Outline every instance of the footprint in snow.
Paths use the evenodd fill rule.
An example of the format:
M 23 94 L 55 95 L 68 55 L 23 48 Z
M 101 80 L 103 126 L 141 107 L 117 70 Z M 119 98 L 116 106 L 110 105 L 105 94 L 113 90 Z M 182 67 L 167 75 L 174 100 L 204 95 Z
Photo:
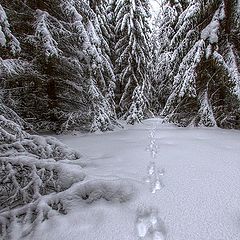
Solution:
M 146 178 L 146 182 L 150 183 L 152 193 L 156 193 L 156 191 L 161 190 L 164 186 L 163 182 L 162 184 L 161 176 L 163 176 L 165 172 L 163 168 L 162 170 L 157 169 L 155 162 L 150 162 L 147 169 L 148 177 Z
M 139 209 L 137 213 L 136 226 L 138 237 L 139 240 L 165 240 L 166 238 L 166 230 L 164 224 L 164 223 L 158 216 L 158 214 L 157 209 L 150 208 L 148 209 Z

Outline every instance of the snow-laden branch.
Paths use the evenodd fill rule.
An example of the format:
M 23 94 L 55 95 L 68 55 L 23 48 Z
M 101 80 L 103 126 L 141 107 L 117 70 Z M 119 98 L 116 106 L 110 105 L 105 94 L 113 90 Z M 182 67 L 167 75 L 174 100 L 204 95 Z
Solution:
M 21 50 L 20 43 L 17 39 L 12 33 L 10 29 L 10 25 L 5 11 L 1 5 L 0 3 L 0 46 L 10 48 L 10 52 L 14 55 L 20 52 Z
M 49 18 L 49 14 L 47 12 L 39 10 L 37 10 L 36 13 L 36 17 L 35 26 L 36 30 L 35 34 L 38 40 L 41 42 L 44 49 L 45 54 L 47 57 L 54 56 L 60 56 L 58 55 L 62 52 L 61 51 L 58 47 L 58 43 L 57 42 L 54 38 L 51 32 L 50 27 L 51 24 L 48 18 Z

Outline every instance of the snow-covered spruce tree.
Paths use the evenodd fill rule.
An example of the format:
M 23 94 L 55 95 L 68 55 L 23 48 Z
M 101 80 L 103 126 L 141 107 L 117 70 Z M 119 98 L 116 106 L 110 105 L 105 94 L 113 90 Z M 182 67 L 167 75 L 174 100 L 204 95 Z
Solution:
M 117 1 L 113 0 L 109 0 L 108 3 L 108 7 L 106 8 L 107 12 L 108 19 L 108 29 L 110 33 L 107 38 L 108 40 L 109 45 L 111 52 L 111 57 L 110 55 L 111 61 L 114 67 L 115 67 L 116 60 L 115 47 L 117 41 L 117 37 L 115 33 L 116 21 L 116 17 L 115 12 Z
M 102 50 L 103 39 L 99 23 L 96 15 L 87 1 L 72 0 L 64 1 L 36 1 L 31 0 L 27 1 L 18 1 L 13 3 L 8 1 L 3 1 L 3 6 L 8 10 L 14 29 L 20 40 L 22 46 L 21 58 L 31 62 L 35 71 L 34 75 L 28 74 L 22 80 L 20 76 L 13 84 L 8 84 L 13 96 L 19 99 L 20 110 L 19 114 L 25 118 L 31 119 L 41 129 L 71 129 L 76 128 L 90 130 L 99 112 L 93 105 L 89 99 L 88 93 L 93 81 L 103 97 L 95 99 L 100 105 L 106 108 L 101 110 L 108 119 L 104 121 L 107 125 L 97 124 L 100 130 L 112 129 L 116 121 L 114 109 L 114 103 L 110 102 L 114 98 L 111 95 L 113 87 L 114 77 L 111 63 Z M 18 82 L 25 86 L 25 94 L 17 94 L 15 90 Z M 22 22 L 17 19 L 16 12 L 16 8 L 21 14 Z M 106 97 L 108 104 L 102 102 Z
M 114 51 L 114 28 L 112 24 L 112 17 L 111 12 L 109 9 L 110 4 L 108 0 L 100 0 L 96 1 L 92 0 L 93 1 L 89 1 L 90 6 L 96 15 L 98 23 L 95 24 L 96 29 L 99 37 L 100 44 L 98 48 L 102 55 L 102 60 L 104 61 L 104 65 L 105 69 L 102 69 L 103 72 L 99 74 L 100 76 L 104 75 L 104 79 L 103 84 L 100 85 L 100 92 L 96 89 L 92 92 L 96 92 L 96 95 L 96 96 L 92 96 L 94 100 L 98 96 L 103 99 L 103 101 L 99 107 L 101 114 L 104 114 L 102 110 L 101 111 L 101 106 L 105 105 L 110 107 L 112 113 L 110 115 L 112 119 L 117 119 L 116 113 L 115 94 L 115 90 L 116 86 L 115 81 L 116 81 L 114 71 L 114 57 L 113 59 Z M 114 124 L 121 126 L 120 125 L 114 120 Z M 94 89 L 91 87 L 92 91 Z M 102 97 L 99 96 L 102 94 Z M 94 118 L 97 119 L 98 117 Z M 91 128 L 94 129 L 95 127 Z
M 151 37 L 152 45 L 152 61 L 151 68 L 152 90 L 151 107 L 156 115 L 162 110 L 166 102 L 171 90 L 171 83 L 170 78 L 171 68 L 170 64 L 171 60 L 172 48 L 169 43 L 171 42 L 171 38 L 173 37 L 175 32 L 174 28 L 177 22 L 178 18 L 182 11 L 183 7 L 181 3 L 177 0 L 165 0 L 161 2 L 160 10 L 158 14 L 153 21 L 153 29 Z
M 239 95 L 240 91 L 239 58 L 239 14 L 237 1 L 209 0 L 207 1 L 189 1 L 177 18 L 176 24 L 171 25 L 173 30 L 169 43 L 169 47 L 166 51 L 169 59 L 169 77 L 165 76 L 161 79 L 164 89 L 164 80 L 171 88 L 162 113 L 168 120 L 185 126 L 189 124 L 209 126 L 231 127 L 240 128 L 239 107 L 240 99 Z M 159 68 L 162 63 L 164 68 L 165 63 L 158 60 Z
M 3 102 L 9 102 L 8 103 L 12 100 L 11 99 L 7 99 L 9 101 L 6 101 L 6 98 L 5 97 L 9 94 L 6 94 L 7 89 L 5 89 L 5 79 L 3 78 L 4 76 L 6 77 L 10 74 L 12 77 L 12 72 L 14 72 L 16 71 L 15 66 L 16 68 L 16 63 L 12 60 L 8 60 L 8 61 L 0 59 L 0 80 L 1 78 L 0 87 L 0 116 L 4 116 L 12 120 L 22 126 L 22 128 L 24 124 L 25 126 L 25 122 L 17 115 L 15 111 L 14 111 Z M 11 105 L 15 105 L 15 103 L 13 101 Z M 6 69 L 5 63 L 7 66 L 9 68 Z M 18 63 L 17 65 L 17 69 L 19 67 Z M 8 70 L 7 70 L 8 69 L 9 69 L 10 72 L 8 72 Z
M 81 66 L 80 68 L 84 72 L 78 77 L 83 77 L 84 81 L 80 83 L 83 90 L 81 98 L 86 98 L 81 102 L 87 105 L 85 116 L 89 119 L 82 124 L 85 125 L 90 125 L 86 128 L 89 130 L 108 130 L 113 128 L 116 123 L 115 108 L 113 100 L 114 76 L 112 66 L 109 58 L 104 47 L 105 43 L 97 16 L 91 7 L 86 2 L 80 1 L 75 1 L 75 6 L 70 3 L 64 3 L 63 6 L 64 11 L 67 17 L 71 17 L 70 22 L 74 22 L 74 27 L 73 31 L 76 31 L 75 37 L 76 37 L 74 44 L 78 43 L 77 47 L 79 56 L 76 56 Z M 92 92 L 93 86 L 99 94 L 93 97 Z M 70 113 L 70 123 L 73 119 L 74 114 Z M 83 115 L 83 111 L 77 112 Z M 82 16 L 81 22 L 79 21 Z M 85 91 L 84 88 L 84 83 L 85 85 Z
M 96 1 L 92 0 L 91 2 L 90 0 L 90 6 L 95 13 L 97 17 L 98 23 L 96 27 L 99 34 L 98 34 L 100 38 L 100 46 L 99 50 L 101 51 L 103 57 L 103 61 L 105 61 L 105 65 L 107 69 L 105 69 L 105 83 L 106 81 L 103 91 L 104 95 L 110 100 L 113 105 L 114 110 L 115 108 L 114 98 L 115 82 L 115 77 L 113 69 L 113 66 L 111 58 L 113 50 L 112 47 L 112 40 L 114 37 L 113 29 L 112 28 L 110 16 L 108 11 L 108 7 L 109 5 L 108 0 L 100 0 Z
M 30 126 L 13 110 L 17 104 L 11 97 L 11 93 L 7 87 L 7 83 L 9 79 L 15 80 L 17 76 L 23 76 L 26 71 L 30 71 L 30 65 L 27 61 L 21 60 L 17 58 L 21 51 L 20 41 L 15 37 L 12 33 L 6 12 L 0 4 L 0 49 L 1 53 L 0 58 L 0 116 L 4 116 L 12 120 L 18 124 L 22 127 Z
M 15 36 L 12 33 L 10 29 L 10 25 L 5 11 L 1 5 L 0 6 L 0 42 L 1 50 L 4 50 L 1 48 L 5 47 L 8 48 L 13 55 L 15 55 L 21 51 L 20 43 L 19 42 Z
M 129 110 L 129 114 L 127 118 L 127 122 L 130 124 L 134 124 L 136 122 L 141 122 L 144 118 L 144 112 L 143 112 L 146 107 L 146 102 L 147 100 L 145 96 L 144 95 L 144 85 L 142 86 L 137 86 L 134 90 L 132 98 L 132 103 Z
M 148 0 L 117 0 L 114 11 L 116 24 L 115 31 L 117 43 L 116 42 L 115 51 L 116 56 L 115 71 L 117 80 L 116 97 L 118 106 L 119 104 L 118 114 L 130 123 L 139 122 L 147 114 L 148 96 L 150 88 L 149 83 L 149 74 L 148 65 L 150 61 L 149 32 L 150 34 L 149 21 L 149 4 Z

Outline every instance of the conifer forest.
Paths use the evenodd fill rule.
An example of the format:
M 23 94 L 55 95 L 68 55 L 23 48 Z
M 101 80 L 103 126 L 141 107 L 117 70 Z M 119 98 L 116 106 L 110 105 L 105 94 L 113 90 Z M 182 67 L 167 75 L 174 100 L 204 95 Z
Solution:
M 240 0 L 0 0 L 0 240 L 223 240 L 240 240 L 240 235 L 240 73 Z

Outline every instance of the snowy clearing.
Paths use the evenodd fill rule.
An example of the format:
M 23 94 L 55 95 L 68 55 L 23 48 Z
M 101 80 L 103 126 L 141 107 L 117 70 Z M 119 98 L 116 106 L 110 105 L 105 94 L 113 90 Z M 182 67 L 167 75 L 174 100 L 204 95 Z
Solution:
M 66 135 L 57 137 L 64 143 L 88 156 L 84 170 L 86 177 L 83 182 L 88 184 L 85 190 L 90 192 L 80 199 L 87 198 L 91 201 L 74 201 L 67 215 L 54 217 L 42 223 L 36 230 L 35 234 L 24 239 L 42 240 L 46 239 L 57 240 L 134 240 L 138 239 L 147 240 L 240 240 L 240 135 L 238 130 L 224 130 L 216 128 L 179 128 L 171 125 L 161 124 L 159 119 L 145 120 L 142 125 L 128 126 L 123 130 L 105 133 Z M 156 188 L 161 188 L 158 192 Z M 81 190 L 81 195 L 85 191 Z

